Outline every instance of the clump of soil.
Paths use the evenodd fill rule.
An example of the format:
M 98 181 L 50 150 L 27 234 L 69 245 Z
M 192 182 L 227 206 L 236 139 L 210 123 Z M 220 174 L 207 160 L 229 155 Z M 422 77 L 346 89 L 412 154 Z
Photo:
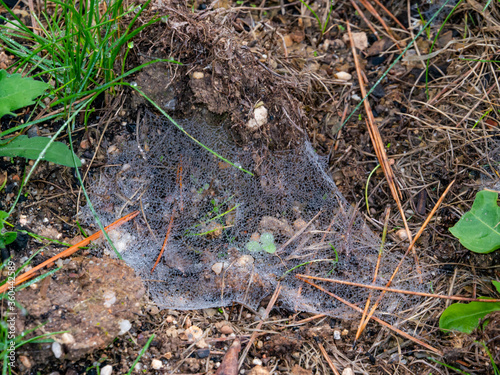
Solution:
M 46 363 L 47 359 L 54 356 L 62 360 L 77 360 L 94 351 L 108 346 L 118 334 L 126 333 L 130 327 L 130 320 L 134 320 L 137 314 L 141 312 L 144 301 L 145 289 L 141 279 L 122 261 L 106 258 L 75 257 L 62 262 L 62 269 L 40 282 L 22 290 L 16 294 L 17 301 L 27 309 L 27 316 L 20 315 L 16 322 L 19 332 L 33 330 L 34 335 L 50 334 L 54 332 L 68 332 L 50 336 L 56 343 L 32 344 L 21 347 L 18 353 L 27 357 L 30 362 Z

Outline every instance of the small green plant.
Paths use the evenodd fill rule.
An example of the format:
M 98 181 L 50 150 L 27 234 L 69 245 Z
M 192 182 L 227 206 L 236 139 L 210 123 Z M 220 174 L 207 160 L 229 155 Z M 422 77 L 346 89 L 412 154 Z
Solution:
M 35 103 L 34 99 L 38 97 L 51 87 L 50 85 L 41 81 L 34 80 L 33 78 L 22 77 L 21 74 L 15 74 L 9 75 L 3 68 L 0 72 L 0 118 L 7 114 L 15 116 L 15 115 L 12 111 L 31 105 Z
M 497 311 L 500 311 L 500 302 L 471 302 L 467 304 L 461 304 L 459 303 L 450 305 L 442 314 L 439 321 L 439 325 L 442 330 L 454 330 L 470 334 L 478 327 L 480 320 L 490 313 Z M 500 293 L 500 283 L 496 282 L 495 286 L 498 293 Z
M 9 231 L 4 231 L 4 223 L 5 219 L 10 215 L 8 213 L 4 211 L 0 211 L 0 250 L 3 254 L 5 247 L 13 242 L 14 242 L 17 236 L 17 232 Z
M 0 38 L 6 50 L 18 58 L 12 69 L 26 71 L 41 71 L 40 74 L 54 82 L 54 101 L 51 106 L 62 104 L 67 106 L 67 115 L 72 110 L 75 102 L 89 95 L 94 98 L 85 105 L 88 109 L 103 84 L 111 84 L 105 89 L 113 91 L 114 87 L 118 84 L 115 63 L 119 64 L 123 75 L 125 61 L 128 50 L 123 51 L 123 47 L 130 47 L 129 43 L 133 37 L 150 25 L 158 21 L 158 16 L 134 29 L 138 17 L 149 4 L 150 0 L 141 6 L 133 5 L 126 9 L 122 0 L 109 1 L 103 9 L 100 2 L 93 0 L 88 2 L 66 1 L 50 1 L 56 7 L 43 9 L 39 18 L 33 14 L 38 32 L 27 26 L 0 0 L 14 21 L 1 17 L 5 24 L 0 29 Z M 135 16 L 125 25 L 121 24 L 122 19 L 130 15 Z
M 5 131 L 0 133 L 0 156 L 15 157 L 24 157 L 30 159 L 40 159 L 71 167 L 75 166 L 73 159 L 73 154 L 65 144 L 60 142 L 52 142 L 50 138 L 42 137 L 37 137 L 29 138 L 23 135 L 1 139 L 9 132 Z M 19 74 L 8 74 L 3 68 L 0 72 L 0 118 L 7 114 L 14 115 L 13 111 L 26 107 L 35 103 L 34 99 L 40 96 L 51 86 L 43 82 L 32 79 L 34 78 L 23 77 Z M 81 163 L 79 159 L 75 157 L 76 167 L 80 167 Z
M 138 356 L 133 363 L 131 367 L 127 373 L 127 375 L 131 375 L 133 372 L 135 368 L 135 367 L 141 358 L 146 352 L 149 347 L 155 336 L 155 334 L 152 334 L 141 351 Z
M 470 211 L 464 214 L 454 227 L 450 228 L 450 232 L 459 239 L 462 245 L 473 252 L 485 254 L 500 248 L 500 208 L 497 203 L 498 197 L 498 193 L 488 190 L 484 190 L 477 193 L 475 200 Z M 481 320 L 488 314 L 496 311 L 500 311 L 500 303 L 496 302 L 473 302 L 466 304 L 459 303 L 450 305 L 442 314 L 439 321 L 439 325 L 442 330 L 454 330 L 466 333 L 470 333 L 477 328 Z M 492 283 L 498 293 L 500 293 L 500 282 L 492 280 Z
M 330 5 L 326 18 L 325 22 L 323 23 L 320 16 L 317 14 L 305 0 L 300 0 L 303 5 L 310 11 L 315 18 L 317 20 L 320 31 L 320 35 L 317 42 L 318 46 L 321 42 L 325 33 L 326 33 L 327 28 L 333 8 L 334 2 L 333 4 L 333 0 L 329 1 Z
M 486 254 L 492 252 L 500 247 L 500 208 L 497 203 L 498 197 L 498 193 L 488 190 L 484 190 L 477 193 L 475 200 L 470 211 L 464 214 L 454 227 L 449 229 L 454 236 L 459 239 L 462 245 L 473 252 Z
M 273 234 L 265 232 L 260 237 L 259 241 L 252 240 L 248 242 L 246 246 L 247 250 L 254 252 L 264 251 L 273 255 L 276 251 L 276 247 Z

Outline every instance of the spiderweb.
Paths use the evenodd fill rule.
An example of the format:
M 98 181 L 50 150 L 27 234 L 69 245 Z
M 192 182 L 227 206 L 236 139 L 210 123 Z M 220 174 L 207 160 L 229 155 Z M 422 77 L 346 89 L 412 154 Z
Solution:
M 151 295 L 160 308 L 195 309 L 223 306 L 238 302 L 255 309 L 264 298 L 273 292 L 279 279 L 282 284 L 281 303 L 288 309 L 324 313 L 347 319 L 354 311 L 294 277 L 298 273 L 371 284 L 380 245 L 379 240 L 367 227 L 359 214 L 351 208 L 328 174 L 324 160 L 318 156 L 307 141 L 292 151 L 261 152 L 249 145 L 237 148 L 226 125 L 209 124 L 198 118 L 178 122 L 186 131 L 225 158 L 253 173 L 249 175 L 221 160 L 195 144 L 167 120 L 147 111 L 135 134 L 118 146 L 120 152 L 109 156 L 108 166 L 95 176 L 90 191 L 91 200 L 104 223 L 108 224 L 132 210 L 141 210 L 140 216 L 110 234 L 124 259 L 147 283 Z M 379 310 L 389 322 L 396 312 L 409 307 L 416 302 L 415 298 L 387 293 Z M 361 306 L 365 302 L 369 292 L 361 288 L 323 283 L 337 295 Z M 420 286 L 410 260 L 405 260 L 393 286 L 402 289 L 418 290 Z M 384 249 L 377 285 L 385 285 L 400 259 L 402 254 Z M 168 232 L 168 237 L 162 258 L 152 271 Z M 85 215 L 87 225 L 93 225 L 92 217 L 87 211 Z

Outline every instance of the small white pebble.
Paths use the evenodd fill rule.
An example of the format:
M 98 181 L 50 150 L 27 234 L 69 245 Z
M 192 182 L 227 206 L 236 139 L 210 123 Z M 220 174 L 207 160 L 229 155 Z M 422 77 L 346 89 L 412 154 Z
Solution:
M 341 335 L 340 331 L 336 330 L 334 332 L 334 338 L 335 340 L 339 340 L 341 339 Z
M 204 77 L 204 73 L 202 72 L 194 72 L 192 77 L 194 78 L 192 79 L 203 79 Z
M 158 370 L 162 368 L 163 367 L 163 363 L 159 360 L 157 359 L 153 359 L 151 363 L 151 367 L 156 370 Z
M 130 322 L 131 321 L 126 320 L 122 320 L 119 322 L 120 332 L 117 334 L 122 335 L 130 330 L 132 326 Z
M 103 295 L 104 299 L 104 303 L 103 304 L 106 308 L 110 308 L 116 301 L 116 295 L 114 291 L 110 290 L 106 291 L 105 291 Z
M 217 275 L 219 275 L 222 271 L 224 266 L 222 262 L 216 262 L 212 267 L 212 271 Z
M 61 338 L 63 343 L 67 345 L 74 344 L 75 342 L 75 340 L 72 334 L 65 332 L 67 333 L 62 334 L 62 336 Z
M 266 107 L 262 106 L 261 106 L 254 109 L 253 118 L 250 119 L 247 124 L 247 127 L 253 130 L 257 129 L 266 124 L 268 120 L 268 111 Z
M 342 375 L 354 375 L 354 373 L 352 369 L 348 367 L 344 369 L 342 373 Z
M 101 369 L 100 372 L 101 375 L 111 375 L 112 373 L 112 367 L 111 365 L 107 365 Z
M 62 348 L 59 342 L 53 342 L 51 348 L 55 357 L 58 358 L 60 358 L 62 355 Z
M 406 241 L 408 239 L 408 235 L 405 229 L 401 228 L 403 229 L 399 229 L 396 233 L 396 236 L 402 241 Z
M 259 359 L 258 358 L 254 358 L 252 362 L 252 364 L 258 366 L 262 366 L 262 361 Z
M 337 79 L 345 81 L 348 81 L 352 79 L 352 75 L 346 72 L 345 72 L 342 71 L 335 74 L 334 75 Z

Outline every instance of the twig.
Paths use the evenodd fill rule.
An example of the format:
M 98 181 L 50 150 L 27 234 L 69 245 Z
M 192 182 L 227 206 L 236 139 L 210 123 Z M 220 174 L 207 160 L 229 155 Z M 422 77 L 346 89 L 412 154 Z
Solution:
M 372 32 L 379 40 L 381 39 L 377 30 L 373 27 L 372 23 L 368 20 L 359 6 L 357 5 L 355 0 L 350 0 L 351 4 L 359 14 L 360 16 L 363 20 L 368 26 Z
M 407 30 L 403 24 L 384 6 L 379 0 L 373 0 L 376 4 L 380 6 L 398 25 L 400 27 L 405 31 L 407 31 Z
M 14 285 L 18 285 L 28 280 L 33 277 L 35 273 L 46 266 L 53 264 L 56 260 L 70 256 L 81 248 L 86 246 L 92 241 L 97 239 L 101 236 L 102 232 L 101 230 L 61 252 L 35 267 L 17 277 L 16 278 Z M 127 222 L 136 217 L 139 213 L 139 211 L 135 211 L 117 220 L 103 229 L 106 231 L 108 231 Z M 5 292 L 11 285 L 7 283 L 0 287 L 0 294 Z
M 379 323 L 400 335 L 438 354 L 439 355 L 444 355 L 439 349 L 435 348 L 428 344 L 400 330 L 386 322 L 374 316 L 372 318 Z M 330 292 L 318 285 L 306 279 L 298 278 L 311 285 L 327 294 L 343 303 L 348 306 L 361 313 L 364 311 L 357 306 Z
M 264 315 L 261 320 L 258 324 L 255 330 L 252 334 L 240 358 L 239 362 L 238 369 L 240 369 L 253 343 L 259 334 L 258 330 L 260 330 L 262 326 L 264 321 L 268 316 L 276 301 L 280 293 L 282 288 L 280 282 L 278 282 L 275 290 L 269 302 Z
M 488 299 L 472 298 L 454 295 L 444 295 L 421 292 L 417 292 L 413 291 L 390 288 L 381 286 L 371 285 L 353 282 L 346 281 L 337 279 L 331 279 L 307 275 L 301 274 L 297 274 L 296 277 L 328 282 L 365 288 L 367 289 L 378 290 L 389 292 L 412 295 L 452 300 L 460 301 L 465 302 L 491 302 L 496 303 L 500 302 L 500 299 Z
M 321 343 L 318 343 L 318 345 L 323 356 L 327 362 L 329 366 L 335 375 L 340 375 L 339 371 L 338 371 L 333 362 L 326 351 L 324 347 Z

